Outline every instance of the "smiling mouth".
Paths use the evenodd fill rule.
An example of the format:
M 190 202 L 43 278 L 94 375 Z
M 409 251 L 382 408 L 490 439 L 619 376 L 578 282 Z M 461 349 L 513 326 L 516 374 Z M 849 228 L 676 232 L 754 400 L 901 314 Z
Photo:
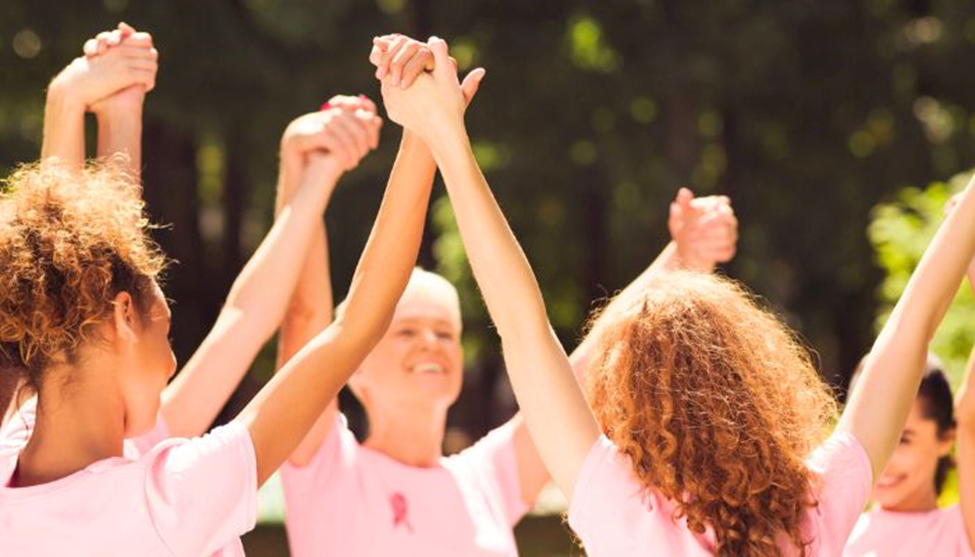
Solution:
M 430 362 L 428 363 L 422 363 L 411 367 L 410 370 L 413 373 L 423 375 L 442 375 L 446 374 L 446 370 L 444 366 Z
M 877 482 L 875 487 L 883 489 L 888 489 L 896 486 L 902 482 L 904 478 L 904 475 L 888 476 L 882 476 Z

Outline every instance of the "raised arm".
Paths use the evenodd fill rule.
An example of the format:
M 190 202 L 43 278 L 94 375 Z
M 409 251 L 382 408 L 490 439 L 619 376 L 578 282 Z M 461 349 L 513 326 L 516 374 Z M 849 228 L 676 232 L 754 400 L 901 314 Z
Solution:
M 239 274 L 213 327 L 197 350 L 163 394 L 162 414 L 172 436 L 196 436 L 206 431 L 245 374 L 258 352 L 274 333 L 284 317 L 303 268 L 301 263 L 312 249 L 323 249 L 324 237 L 322 215 L 338 180 L 345 171 L 355 167 L 363 156 L 378 145 L 378 135 L 381 122 L 374 111 L 351 112 L 336 108 L 300 116 L 288 126 L 281 140 L 281 171 L 278 187 L 280 199 L 298 200 L 296 191 L 313 190 L 317 195 L 310 197 L 305 193 L 304 204 L 283 204 L 273 228 Z M 323 165 L 314 172 L 305 171 L 306 161 L 320 151 L 331 153 L 332 164 Z
M 392 175 L 374 226 L 354 276 L 343 314 L 290 359 L 244 410 L 240 417 L 248 426 L 256 451 L 259 484 L 264 482 L 291 454 L 387 329 L 397 302 L 406 286 L 418 252 L 431 186 L 412 180 L 397 179 Z M 307 202 L 307 196 L 316 194 L 303 185 L 280 215 L 275 227 L 287 222 L 293 209 Z M 318 172 L 320 165 L 335 164 L 317 159 L 324 155 L 314 154 L 308 173 Z
M 84 115 L 86 111 L 109 105 L 103 102 L 118 92 L 134 86 L 147 90 L 154 86 L 157 54 L 152 47 L 151 39 L 145 33 L 136 33 L 123 23 L 118 30 L 103 33 L 85 44 L 85 55 L 75 59 L 54 78 L 48 88 L 44 120 L 44 131 L 41 159 L 57 158 L 60 164 L 73 169 L 80 169 L 85 160 L 84 131 Z M 98 52 L 97 45 L 100 41 L 103 46 Z M 123 30 L 128 33 L 123 41 Z
M 955 402 L 955 413 L 957 425 L 957 444 L 956 449 L 958 462 L 959 488 L 959 500 L 970 550 L 975 551 L 975 370 L 975 348 L 973 348 Z M 967 274 L 971 288 L 975 289 L 975 261 L 968 268 Z
M 490 313 L 501 335 L 506 365 L 522 411 L 539 453 L 558 484 L 567 495 L 571 493 L 583 461 L 599 434 L 594 418 L 573 375 L 569 362 L 548 321 L 543 300 L 533 273 L 496 202 L 474 158 L 463 122 L 463 99 L 455 71 L 449 62 L 445 42 L 431 38 L 430 47 L 437 59 L 432 74 L 422 75 L 405 91 L 383 80 L 383 96 L 390 117 L 420 134 L 430 147 L 444 177 L 462 238 L 477 281 L 483 293 Z
M 922 378 L 928 343 L 938 327 L 975 251 L 975 199 L 970 182 L 959 199 L 958 205 L 947 217 L 930 244 L 867 358 L 861 378 L 854 389 L 838 426 L 842 430 L 852 433 L 863 446 L 870 458 L 875 479 L 882 473 L 899 439 Z
M 112 34 L 104 33 L 86 43 L 85 48 L 85 55 L 89 60 L 104 54 L 114 46 L 137 47 L 145 49 L 147 55 L 144 61 L 144 71 L 148 73 L 141 82 L 127 87 L 93 104 L 89 110 L 95 114 L 98 126 L 97 147 L 97 158 L 110 160 L 117 155 L 122 155 L 120 161 L 124 166 L 124 170 L 135 180 L 141 183 L 142 148 L 141 144 L 142 134 L 143 108 L 145 95 L 155 87 L 155 76 L 158 69 L 158 53 L 154 47 L 151 35 L 144 32 L 137 32 L 125 23 L 120 23 L 118 29 Z

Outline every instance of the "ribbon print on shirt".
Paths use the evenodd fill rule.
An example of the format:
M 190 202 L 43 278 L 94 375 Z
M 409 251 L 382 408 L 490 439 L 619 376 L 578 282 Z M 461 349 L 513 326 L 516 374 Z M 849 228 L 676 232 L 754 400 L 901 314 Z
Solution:
M 394 529 L 398 528 L 401 524 L 404 525 L 408 532 L 412 535 L 413 529 L 409 521 L 408 514 L 408 505 L 407 500 L 403 494 L 395 491 L 390 498 L 390 502 L 393 513 L 393 525 Z

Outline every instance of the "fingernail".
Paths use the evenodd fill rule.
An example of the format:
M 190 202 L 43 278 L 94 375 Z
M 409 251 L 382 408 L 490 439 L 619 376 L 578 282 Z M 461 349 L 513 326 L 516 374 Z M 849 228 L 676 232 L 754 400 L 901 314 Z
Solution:
M 328 103 L 327 101 L 321 105 L 319 109 L 319 111 L 326 111 L 332 108 L 332 106 L 329 101 Z
M 364 94 L 359 93 L 358 98 L 365 100 L 368 100 L 368 97 Z

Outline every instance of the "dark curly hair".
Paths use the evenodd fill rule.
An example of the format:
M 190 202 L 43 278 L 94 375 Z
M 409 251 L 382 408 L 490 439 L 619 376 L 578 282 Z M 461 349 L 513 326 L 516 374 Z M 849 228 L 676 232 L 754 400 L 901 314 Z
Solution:
M 166 259 L 148 234 L 149 223 L 144 215 L 139 186 L 120 170 L 121 165 L 109 163 L 91 165 L 79 172 L 71 172 L 52 163 L 25 165 L 6 178 L 0 191 L 0 366 L 3 373 L 22 376 L 13 381 L 37 390 L 45 369 L 54 364 L 71 362 L 79 346 L 88 340 L 94 328 L 110 315 L 115 296 L 123 291 L 131 294 L 139 311 L 144 315 L 149 309 L 156 280 L 166 265 Z M 0 400 L 9 399 L 11 393 L 4 393 Z
M 805 511 L 815 505 L 815 478 L 804 461 L 826 437 L 838 415 L 836 400 L 815 369 L 808 349 L 778 318 L 762 308 L 739 284 L 706 274 L 680 272 L 662 277 L 639 297 L 595 320 L 596 358 L 587 375 L 587 396 L 603 431 L 632 463 L 632 473 L 645 490 L 654 490 L 676 502 L 676 517 L 686 517 L 689 529 L 698 534 L 713 528 L 718 556 L 778 555 L 782 539 L 790 540 L 802 553 L 812 540 L 804 540 L 800 529 Z

